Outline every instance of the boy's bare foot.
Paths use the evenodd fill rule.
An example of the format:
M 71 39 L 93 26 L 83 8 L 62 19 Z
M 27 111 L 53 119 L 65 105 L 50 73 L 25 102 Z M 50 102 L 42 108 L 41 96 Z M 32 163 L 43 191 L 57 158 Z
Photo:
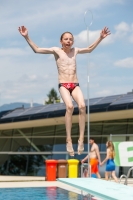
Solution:
M 83 141 L 78 140 L 78 155 L 81 155 L 84 150 L 84 145 Z
M 72 142 L 71 141 L 67 141 L 66 148 L 67 148 L 67 152 L 68 152 L 70 156 L 74 156 L 74 150 L 72 144 Z

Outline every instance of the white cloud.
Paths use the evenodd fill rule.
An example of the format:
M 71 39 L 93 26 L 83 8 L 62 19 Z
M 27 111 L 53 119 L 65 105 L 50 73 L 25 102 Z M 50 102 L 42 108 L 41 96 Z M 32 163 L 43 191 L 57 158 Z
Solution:
M 118 32 L 128 32 L 130 29 L 129 25 L 125 22 L 121 22 L 121 23 L 115 26 L 115 30 Z
M 37 79 L 37 75 L 33 74 L 34 75 L 30 75 L 29 78 L 31 81 L 36 81 Z
M 15 102 L 19 100 L 17 99 L 24 99 L 28 101 L 28 100 L 33 98 L 37 103 L 39 98 L 43 100 L 50 89 L 53 87 L 57 89 L 58 84 L 57 83 L 57 79 L 55 78 L 55 74 L 51 73 L 52 74 L 42 75 L 39 76 L 35 74 L 32 74 L 28 76 L 25 74 L 22 75 L 19 79 L 13 80 L 8 80 L 4 82 L 2 82 L 1 87 L 0 93 L 1 95 L 1 101 L 2 103 L 7 102 Z M 52 78 L 52 83 L 51 81 Z
M 114 43 L 116 40 L 121 39 L 126 36 L 128 37 L 130 37 L 126 35 L 130 32 L 130 30 L 131 26 L 125 22 L 123 22 L 119 23 L 119 24 L 115 26 L 115 33 L 111 33 L 111 35 L 107 36 L 101 43 L 101 45 L 107 45 L 111 43 Z M 89 44 L 93 43 L 96 39 L 100 36 L 101 30 L 97 30 L 93 31 L 90 30 L 88 33 L 87 30 L 84 30 L 82 31 L 78 34 L 74 36 L 75 40 L 75 45 L 81 47 L 87 46 L 88 40 L 87 42 L 87 38 L 89 38 Z M 132 41 L 133 39 L 133 35 L 130 39 Z
M 27 55 L 31 54 L 31 50 L 28 48 L 22 48 L 24 49 L 20 48 L 0 48 L 0 56 L 23 56 L 29 54 Z
M 129 58 L 122 59 L 115 62 L 114 65 L 119 67 L 128 68 L 133 68 L 133 57 L 127 57 Z
M 87 0 L 82 0 L 82 2 L 79 0 L 75 3 L 74 1 L 69 0 L 66 2 L 61 2 L 60 0 L 52 1 L 40 0 L 38 4 L 35 0 L 29 0 L 28 2 L 24 0 L 16 4 L 16 0 L 13 0 L 7 4 L 8 3 L 3 1 L 1 4 L 0 13 L 0 25 L 2 28 L 0 32 L 0 37 L 4 37 L 6 36 L 10 37 L 14 35 L 14 36 L 18 34 L 17 30 L 18 26 L 24 25 L 28 26 L 29 30 L 32 31 L 36 29 L 37 27 L 42 26 L 46 29 L 47 29 L 46 25 L 49 25 L 49 30 L 51 25 L 56 25 L 56 23 L 65 19 L 68 21 L 68 16 L 69 16 L 73 15 L 73 19 L 74 18 L 80 17 L 78 16 L 85 11 L 88 6 L 92 9 L 99 7 L 100 7 L 105 4 L 106 4 L 106 0 L 99 0 L 97 3 L 97 0 L 90 0 L 89 4 Z M 69 17 L 69 22 L 71 19 L 71 17 Z
M 97 75 L 91 82 L 92 85 L 98 83 L 97 87 L 93 88 L 90 87 L 90 96 L 93 97 L 101 97 L 113 95 L 119 94 L 123 94 L 132 91 L 133 79 L 132 75 L 128 76 L 123 75 L 119 75 L 119 71 L 115 76 L 113 76 L 110 74 L 103 77 L 102 75 Z
M 130 24 L 129 26 L 126 22 L 122 22 L 117 25 L 115 27 L 116 32 L 114 34 L 114 39 L 116 40 L 125 38 L 127 35 L 127 39 L 129 37 L 128 34 L 130 31 Z
M 87 38 L 89 38 L 89 45 L 90 45 L 97 40 L 100 36 L 100 34 L 101 30 L 91 31 L 90 30 L 88 34 L 87 30 L 85 30 L 79 33 L 79 34 L 74 36 L 75 43 L 74 45 L 78 47 L 84 47 L 88 46 L 88 44 L 87 46 L 88 42 Z M 113 39 L 111 35 L 111 37 L 109 36 L 105 38 L 101 43 L 102 45 L 106 45 L 113 42 Z
M 101 9 L 106 6 L 118 3 L 118 2 L 112 0 L 111 2 L 106 0 L 90 0 L 88 1 L 84 0 L 70 1 L 72 0 L 62 1 L 58 0 L 54 1 L 39 0 L 39 3 L 36 2 L 36 0 L 30 0 L 28 1 L 24 0 L 18 3 L 14 0 L 8 2 L 4 1 L 1 0 L 0 15 L 0 25 L 2 28 L 0 32 L 0 37 L 4 38 L 8 36 L 9 37 L 17 36 L 18 34 L 18 26 L 24 25 L 28 27 L 30 33 L 36 30 L 36 32 L 41 29 L 44 29 L 44 31 L 47 31 L 47 29 L 51 29 L 51 26 L 59 27 L 61 25 L 66 26 L 66 24 L 72 25 L 71 24 L 72 18 L 76 20 L 77 23 L 80 18 L 82 14 L 83 17 L 83 13 L 88 9 L 93 10 L 97 9 Z M 66 23 L 63 22 L 65 21 Z

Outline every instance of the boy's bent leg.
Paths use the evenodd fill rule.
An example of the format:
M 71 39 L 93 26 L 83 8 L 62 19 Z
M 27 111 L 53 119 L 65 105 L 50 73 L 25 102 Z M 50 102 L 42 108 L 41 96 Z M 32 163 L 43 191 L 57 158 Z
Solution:
M 81 90 L 79 86 L 78 86 L 73 90 L 72 95 L 73 99 L 75 100 L 78 105 L 79 109 L 79 120 L 80 134 L 78 144 L 78 154 L 81 154 L 83 152 L 84 148 L 83 142 L 84 140 L 84 132 L 85 128 L 86 112 L 86 108 L 84 98 Z
M 70 93 L 65 87 L 61 86 L 59 91 L 60 91 L 61 96 L 66 106 L 65 122 L 67 137 L 66 139 L 67 143 L 67 150 L 71 156 L 74 156 L 74 151 L 72 145 L 71 135 L 72 119 L 72 115 L 74 108 L 72 103 L 72 99 L 71 98 Z

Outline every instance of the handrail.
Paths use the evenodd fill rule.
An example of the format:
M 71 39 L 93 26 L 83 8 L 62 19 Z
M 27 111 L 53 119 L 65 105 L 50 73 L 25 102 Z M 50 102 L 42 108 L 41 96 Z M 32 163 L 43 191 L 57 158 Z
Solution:
M 88 168 L 88 163 L 82 163 L 81 166 L 81 177 L 83 177 L 83 169 L 84 167 Z
M 124 184 L 125 185 L 127 185 L 127 179 L 129 178 L 130 174 L 133 169 L 133 167 L 131 167 L 128 171 Z
M 82 163 L 81 166 L 81 178 L 85 177 L 83 175 L 83 168 L 87 168 L 88 171 L 88 163 Z M 88 172 L 90 177 L 91 175 L 91 167 L 90 165 L 90 170 Z M 83 196 L 83 191 L 81 189 L 81 196 Z M 86 195 L 90 197 L 90 194 Z M 90 199 L 90 198 L 89 197 L 89 199 Z
M 124 174 L 120 176 L 119 182 L 119 184 L 124 176 L 125 180 L 127 176 Z

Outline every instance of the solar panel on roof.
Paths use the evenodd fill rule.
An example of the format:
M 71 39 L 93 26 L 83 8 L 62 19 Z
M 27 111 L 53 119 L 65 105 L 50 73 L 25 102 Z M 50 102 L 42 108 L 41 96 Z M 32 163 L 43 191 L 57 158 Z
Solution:
M 16 110 L 12 112 L 11 113 L 6 115 L 7 116 L 2 117 L 2 119 L 7 118 L 15 117 L 19 117 L 29 115 L 43 113 L 48 112 L 55 111 L 63 109 L 67 108 L 66 107 L 64 103 L 60 103 L 62 104 L 50 104 L 43 106 L 39 106 L 25 109 L 20 111 L 20 109 L 16 114 Z
M 39 106 L 37 107 L 33 107 L 25 109 L 24 111 L 18 114 L 18 116 L 25 115 L 30 115 L 26 113 L 28 113 L 32 114 L 33 113 L 41 107 Z
M 115 101 L 120 98 L 121 95 L 114 95 L 116 96 L 111 96 L 103 98 L 97 103 L 96 104 L 96 105 L 100 104 L 104 104 L 111 103 Z
M 60 111 L 66 109 L 66 107 L 64 103 L 59 103 L 55 104 L 50 104 L 39 106 L 28 108 L 22 108 L 14 110 L 11 112 L 6 114 L 5 116 L 1 117 L 1 119 L 10 118 L 26 116 L 42 113 L 49 113 L 49 114 L 53 112 L 54 111 Z M 97 106 L 101 105 L 99 104 L 104 104 L 102 105 L 109 103 L 112 107 L 112 105 L 123 104 L 133 103 L 133 94 L 125 94 L 123 95 L 117 95 L 105 97 L 101 97 L 90 99 L 89 102 L 90 106 L 96 105 Z M 74 100 L 73 102 L 74 108 L 76 108 L 78 107 L 76 102 Z M 85 100 L 86 107 L 88 104 L 88 100 Z
M 16 114 L 21 112 L 25 110 L 23 109 L 18 109 L 11 111 L 9 114 L 13 112 L 13 113 L 17 113 Z
M 18 109 L 14 110 L 9 113 L 7 113 L 7 115 L 3 116 L 3 118 L 7 116 L 8 115 L 9 117 L 12 116 L 18 116 L 18 114 L 24 112 L 25 109 L 23 107 L 22 109 Z
M 20 109 L 16 109 L 12 111 L 15 113 L 25 110 L 24 109 L 24 108 Z
M 94 105 L 95 104 L 103 98 L 101 97 L 97 98 L 91 99 L 89 101 L 89 105 Z
M 19 116 L 21 116 L 33 114 L 39 111 L 40 110 L 41 110 L 45 107 L 43 106 L 36 106 L 38 107 L 33 107 L 29 109 L 26 109 L 24 112 L 19 114 Z
M 123 96 L 119 99 L 111 104 L 111 105 L 124 104 L 133 102 L 133 94 L 127 94 Z
M 31 112 L 32 109 L 32 112 L 36 112 L 34 111 L 39 108 L 35 107 L 31 107 L 33 108 L 19 109 L 15 110 L 8 114 L 2 117 L 2 118 L 6 118 L 15 117 L 23 115 L 28 115 L 24 113 Z M 40 106 L 39 105 L 39 107 L 40 107 Z

